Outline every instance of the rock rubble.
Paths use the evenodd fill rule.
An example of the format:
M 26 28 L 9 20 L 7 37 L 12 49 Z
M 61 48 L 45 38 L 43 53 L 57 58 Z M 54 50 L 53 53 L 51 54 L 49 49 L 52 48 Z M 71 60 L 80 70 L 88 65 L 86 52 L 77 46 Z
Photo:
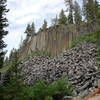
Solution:
M 97 50 L 98 45 L 91 43 L 81 43 L 75 47 L 65 52 L 64 52 L 53 58 L 49 57 L 32 57 L 28 60 L 23 61 L 21 65 L 22 65 L 22 71 L 25 75 L 24 80 L 28 85 L 34 84 L 35 81 L 39 79 L 44 79 L 48 82 L 51 82 L 56 80 L 62 77 L 62 76 L 66 76 L 75 87 L 75 91 L 74 91 L 76 95 L 78 95 L 82 97 L 86 95 L 90 92 L 95 88 L 97 87 L 97 82 L 96 74 L 99 69 L 99 66 L 98 68 L 96 58 L 98 57 Z

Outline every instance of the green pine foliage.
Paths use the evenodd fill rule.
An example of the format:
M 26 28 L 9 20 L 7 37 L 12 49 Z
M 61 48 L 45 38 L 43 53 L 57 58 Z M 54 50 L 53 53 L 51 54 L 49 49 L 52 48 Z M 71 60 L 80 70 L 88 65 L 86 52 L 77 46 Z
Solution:
M 69 83 L 68 79 L 64 78 L 61 78 L 61 79 L 54 82 L 48 86 L 48 95 L 49 93 L 51 97 L 52 96 L 54 99 L 55 100 L 59 100 L 63 99 L 63 98 L 65 95 L 70 96 L 74 94 L 72 94 L 73 88 L 71 84 L 72 83 Z
M 56 14 L 56 17 L 52 19 L 52 26 L 54 26 L 58 25 L 58 16 Z
M 26 36 L 30 36 L 31 32 L 31 26 L 32 25 L 28 24 L 24 33 L 28 35 Z
M 81 9 L 78 3 L 77 2 L 76 0 L 74 3 L 74 18 L 75 24 L 80 24 L 82 22 Z
M 5 44 L 3 39 L 6 34 L 7 36 L 8 30 L 7 32 L 4 28 L 8 26 L 6 17 L 5 16 L 8 11 L 8 9 L 6 9 L 7 4 L 6 6 L 6 4 L 7 0 L 0 0 L 0 68 L 4 67 L 3 66 L 4 57 L 5 53 L 3 50 L 4 47 L 5 49 L 6 45 L 7 44 Z
M 0 93 L 0 99 L 5 100 L 59 100 L 63 99 L 63 98 L 65 95 L 70 96 L 74 95 L 73 94 L 73 89 L 74 89 L 70 82 L 69 83 L 68 79 L 64 78 L 62 78 L 58 80 L 53 82 L 53 83 L 48 84 L 48 83 L 42 80 L 39 80 L 32 86 L 23 85 L 22 83 L 15 79 L 12 80 L 8 83 L 4 85 L 0 85 L 0 91 L 3 91 L 1 92 Z
M 64 97 L 63 96 L 67 95 L 72 96 L 73 94 L 73 87 L 66 78 L 62 78 L 58 80 L 53 82 L 54 83 L 48 84 L 44 81 L 42 80 L 37 81 L 34 86 L 29 86 L 31 87 L 28 86 L 24 91 L 28 92 L 26 93 L 29 99 L 30 98 L 33 100 L 60 100 Z
M 3 84 L 0 84 L 0 90 L 3 90 L 2 95 L 0 95 L 0 98 L 2 98 L 2 100 L 20 100 L 24 99 L 25 100 L 26 96 L 25 98 L 25 95 L 23 91 L 24 85 L 22 81 L 21 82 L 22 78 L 22 75 L 19 74 L 21 69 L 21 68 L 18 67 L 19 63 L 18 58 L 18 51 L 14 49 L 13 52 L 13 57 L 12 61 L 11 66 L 7 72 L 5 76 L 5 79 Z
M 47 21 L 45 19 L 44 22 L 42 26 L 41 30 L 46 30 L 47 28 Z
M 34 21 L 32 24 L 28 24 L 24 33 L 28 36 L 31 36 L 35 34 L 36 33 L 35 30 L 35 26 Z
M 73 0 L 65 0 L 65 3 L 68 8 L 69 15 L 68 16 L 68 24 L 73 24 L 74 23 L 73 18 L 73 13 L 74 9 Z
M 85 17 L 85 20 L 89 22 L 92 21 L 96 20 L 97 19 L 98 19 L 100 7 L 99 9 L 99 2 L 98 4 L 97 0 L 86 0 L 88 1 L 84 0 L 83 1 L 83 13 Z
M 73 24 L 73 16 L 71 12 L 70 12 L 68 16 L 68 24 Z
M 96 6 L 98 8 L 97 11 L 97 19 L 99 19 L 100 21 L 100 4 L 97 3 Z
M 31 26 L 31 34 L 35 34 L 36 33 L 34 21 Z
M 58 24 L 62 24 L 66 25 L 67 23 L 67 18 L 65 14 L 63 9 L 62 9 L 59 15 Z

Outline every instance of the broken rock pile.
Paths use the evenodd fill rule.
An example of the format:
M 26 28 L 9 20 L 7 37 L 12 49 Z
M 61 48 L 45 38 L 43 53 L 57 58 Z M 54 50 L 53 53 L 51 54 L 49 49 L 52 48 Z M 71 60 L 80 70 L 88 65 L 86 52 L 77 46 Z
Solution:
M 39 79 L 43 79 L 47 81 L 47 82 L 51 82 L 56 80 L 62 77 L 62 76 L 66 76 L 75 87 L 75 94 L 81 96 L 81 97 L 86 95 L 90 92 L 95 88 L 97 87 L 97 82 L 96 84 L 97 77 L 96 79 L 96 74 L 99 69 L 99 66 L 98 68 L 96 58 L 98 57 L 97 50 L 98 45 L 91 43 L 82 43 L 71 49 L 63 53 L 62 53 L 56 57 L 52 58 L 50 57 L 46 57 L 40 56 L 42 57 L 32 57 L 28 60 L 23 61 L 21 65 L 22 65 L 22 71 L 25 75 L 24 80 L 27 84 L 34 84 L 35 81 Z

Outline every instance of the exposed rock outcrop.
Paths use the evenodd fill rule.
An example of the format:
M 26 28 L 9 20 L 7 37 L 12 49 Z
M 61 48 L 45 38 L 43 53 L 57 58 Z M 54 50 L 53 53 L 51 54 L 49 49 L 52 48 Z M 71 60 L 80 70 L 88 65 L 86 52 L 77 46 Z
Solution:
M 25 57 L 29 55 L 32 55 L 30 54 L 34 51 L 38 51 L 37 50 L 50 52 L 52 56 L 58 55 L 60 53 L 66 50 L 67 48 L 68 50 L 71 44 L 76 38 L 82 34 L 91 33 L 89 32 L 94 32 L 100 29 L 97 23 L 85 23 L 83 24 L 77 25 L 73 24 L 67 25 L 59 25 L 51 27 L 50 27 L 47 29 L 43 31 L 41 31 L 29 38 L 28 38 L 27 42 L 20 50 L 21 54 L 20 52 L 20 57 L 24 58 Z
M 76 95 L 78 95 L 82 97 L 86 95 L 96 87 L 97 87 L 97 82 L 96 74 L 98 71 L 99 67 L 97 66 L 96 57 L 98 57 L 97 50 L 98 45 L 91 43 L 82 43 L 71 49 L 63 53 L 62 53 L 56 57 L 52 58 L 48 57 L 33 57 L 28 60 L 23 61 L 22 64 L 22 70 L 25 75 L 24 81 L 28 84 L 32 84 L 36 81 L 35 80 L 41 79 L 45 79 L 47 82 L 51 82 L 58 79 L 63 76 L 66 76 L 75 87 L 75 91 Z

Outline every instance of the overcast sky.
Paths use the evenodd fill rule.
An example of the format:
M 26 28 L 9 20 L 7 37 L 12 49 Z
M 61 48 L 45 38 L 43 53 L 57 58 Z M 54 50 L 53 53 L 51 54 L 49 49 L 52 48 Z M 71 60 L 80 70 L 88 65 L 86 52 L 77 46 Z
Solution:
M 7 6 L 10 10 L 7 15 L 8 21 L 9 21 L 9 25 L 8 29 L 9 33 L 5 38 L 6 39 L 4 39 L 7 44 L 8 45 L 6 49 L 8 50 L 7 56 L 8 55 L 11 49 L 14 48 L 18 48 L 21 38 L 22 37 L 24 38 L 25 37 L 24 32 L 26 27 L 28 23 L 30 23 L 34 21 L 35 23 L 36 29 L 38 29 L 43 24 L 43 20 L 46 19 L 50 25 L 50 23 L 52 18 L 54 18 L 56 15 L 57 13 L 58 15 L 62 8 L 64 9 L 66 9 L 64 2 L 64 0 L 8 0 L 7 5 Z

